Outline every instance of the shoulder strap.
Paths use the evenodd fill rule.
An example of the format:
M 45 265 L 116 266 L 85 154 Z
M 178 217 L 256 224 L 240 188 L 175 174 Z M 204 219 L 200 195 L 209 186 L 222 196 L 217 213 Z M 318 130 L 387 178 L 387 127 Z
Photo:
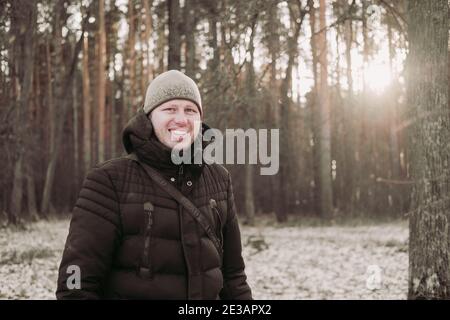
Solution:
M 200 225 L 203 228 L 207 235 L 213 243 L 221 257 L 223 248 L 219 240 L 213 231 L 209 223 L 204 216 L 196 206 L 187 198 L 175 187 L 171 184 L 164 178 L 154 169 L 148 165 L 139 160 L 136 154 L 132 153 L 127 156 L 127 158 L 137 161 L 143 168 L 149 177 L 159 186 L 183 206 L 186 210 Z

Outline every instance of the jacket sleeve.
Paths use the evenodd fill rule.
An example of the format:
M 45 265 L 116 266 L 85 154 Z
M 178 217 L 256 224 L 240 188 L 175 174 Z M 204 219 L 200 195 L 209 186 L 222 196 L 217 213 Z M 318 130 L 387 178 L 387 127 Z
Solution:
M 111 180 L 105 169 L 98 167 L 89 172 L 84 182 L 72 214 L 69 231 L 59 269 L 56 295 L 57 299 L 101 299 L 103 295 L 104 283 L 110 270 L 114 251 L 120 238 L 120 224 L 118 199 Z
M 245 266 L 242 254 L 241 236 L 237 217 L 232 185 L 231 178 L 229 175 L 228 182 L 228 189 L 227 193 L 228 201 L 228 207 L 227 220 L 223 232 L 223 267 L 224 285 L 219 297 L 224 300 L 252 300 L 252 295 L 251 290 L 247 282 L 247 277 L 245 273 Z

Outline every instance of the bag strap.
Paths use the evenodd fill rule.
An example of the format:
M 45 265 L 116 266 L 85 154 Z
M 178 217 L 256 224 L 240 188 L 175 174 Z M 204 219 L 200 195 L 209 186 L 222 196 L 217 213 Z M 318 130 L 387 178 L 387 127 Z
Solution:
M 142 167 L 149 177 L 159 186 L 171 196 L 186 209 L 186 210 L 200 225 L 204 230 L 209 238 L 213 243 L 219 253 L 220 257 L 222 257 L 223 249 L 221 244 L 219 240 L 212 230 L 211 226 L 199 209 L 187 198 L 175 187 L 171 184 L 163 177 L 153 168 L 139 160 L 136 154 L 132 153 L 125 157 L 137 161 Z

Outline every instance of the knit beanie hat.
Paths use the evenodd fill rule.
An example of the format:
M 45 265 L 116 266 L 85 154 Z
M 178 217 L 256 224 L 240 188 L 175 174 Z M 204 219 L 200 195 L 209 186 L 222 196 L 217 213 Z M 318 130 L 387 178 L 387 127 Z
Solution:
M 203 115 L 200 93 L 196 84 L 192 79 L 181 72 L 176 70 L 170 70 L 159 75 L 153 79 L 147 89 L 143 110 L 147 115 L 154 109 L 163 103 L 175 99 L 185 99 L 191 101 L 196 104 L 201 115 Z

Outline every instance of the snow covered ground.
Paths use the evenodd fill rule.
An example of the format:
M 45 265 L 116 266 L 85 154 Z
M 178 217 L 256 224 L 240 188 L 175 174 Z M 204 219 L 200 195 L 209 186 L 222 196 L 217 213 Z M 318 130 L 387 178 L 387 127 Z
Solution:
M 405 299 L 407 291 L 408 253 L 408 229 L 406 221 L 386 224 L 351 226 L 324 226 L 320 227 L 294 226 L 277 227 L 265 224 L 257 227 L 241 226 L 244 257 L 248 279 L 255 299 Z M 68 229 L 69 220 L 57 220 L 53 221 L 42 221 L 28 225 L 25 230 L 0 229 L 0 299 L 54 299 L 57 271 Z
M 285 227 L 243 228 L 243 244 L 253 235 L 262 234 L 266 246 L 250 245 L 244 246 L 248 280 L 254 292 L 255 299 L 406 299 L 408 278 L 408 228 L 406 222 L 399 223 L 352 227 L 339 226 L 319 227 Z M 250 238 L 250 243 L 260 243 L 259 237 Z

